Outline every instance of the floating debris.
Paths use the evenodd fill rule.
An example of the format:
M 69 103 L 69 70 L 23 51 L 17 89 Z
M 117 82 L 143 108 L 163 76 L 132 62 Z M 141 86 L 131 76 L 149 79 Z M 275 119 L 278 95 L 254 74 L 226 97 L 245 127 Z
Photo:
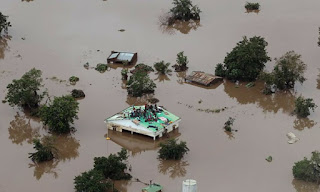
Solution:
M 89 63 L 88 62 L 83 65 L 85 69 L 87 69 L 88 71 L 89 67 Z
M 6 103 L 7 101 L 6 100 L 2 100 L 2 103 Z
M 125 29 L 121 29 L 117 31 L 124 32 L 125 30 Z
M 75 85 L 77 81 L 78 83 L 79 79 L 79 78 L 75 76 L 71 76 L 69 79 L 71 85 Z
M 77 98 L 84 98 L 85 96 L 84 92 L 81 90 L 77 89 L 73 89 L 71 93 L 72 97 Z
M 251 82 L 246 85 L 247 88 L 251 88 L 251 87 L 255 86 L 255 83 L 253 82 Z
M 220 113 L 220 112 L 225 110 L 229 108 L 225 107 L 224 108 L 218 109 L 199 109 L 201 108 L 197 109 L 197 111 L 209 113 Z
M 20 39 L 24 40 L 27 38 L 23 37 Z
M 100 73 L 104 73 L 107 69 L 108 71 L 109 66 L 108 68 L 107 64 L 104 64 L 101 63 L 97 64 L 97 65 L 95 69 L 96 70 L 100 72 Z
M 272 156 L 268 156 L 265 160 L 269 162 L 272 162 L 273 159 Z
M 294 133 L 290 132 L 286 134 L 288 135 L 287 136 L 289 140 L 288 141 L 289 144 L 292 144 L 297 142 L 298 140 L 299 142 L 299 138 L 296 137 Z

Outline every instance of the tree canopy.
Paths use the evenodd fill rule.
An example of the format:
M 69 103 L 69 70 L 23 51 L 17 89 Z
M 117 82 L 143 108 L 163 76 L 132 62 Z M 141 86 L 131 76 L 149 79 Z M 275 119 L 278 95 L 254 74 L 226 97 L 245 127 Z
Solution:
M 128 157 L 127 150 L 123 148 L 122 149 L 122 150 L 116 154 L 110 154 L 109 157 L 95 157 L 94 160 L 94 169 L 102 172 L 105 178 L 115 180 L 128 179 L 132 178 L 130 174 L 125 172 L 126 168 L 127 170 L 127 164 L 123 161 L 126 161 Z
M 251 81 L 256 79 L 265 66 L 266 62 L 271 60 L 267 54 L 266 47 L 268 44 L 263 37 L 255 36 L 249 39 L 245 36 L 242 41 L 238 42 L 237 44 L 230 53 L 228 53 L 224 60 L 224 64 L 219 64 L 216 66 L 215 73 L 217 76 L 221 76 L 233 80 L 247 80 Z
M 310 160 L 309 160 L 305 157 L 303 160 L 296 162 L 292 169 L 294 178 L 310 182 L 314 182 L 319 183 L 320 179 L 320 153 L 317 151 L 313 151 Z
M 154 63 L 154 68 L 161 74 L 166 74 L 172 72 L 170 71 L 172 70 L 168 69 L 170 65 L 170 63 L 165 63 L 162 59 L 162 61 Z
M 106 190 L 111 188 L 111 184 L 108 182 L 106 182 L 104 176 L 101 171 L 100 171 L 93 169 L 87 172 L 84 172 L 80 175 L 75 177 L 74 181 L 75 187 L 76 192 L 106 192 Z
M 170 19 L 178 20 L 189 21 L 190 19 L 195 20 L 200 20 L 200 14 L 201 12 L 198 6 L 197 5 L 193 5 L 191 0 L 173 0 L 173 3 L 174 7 L 170 9 L 170 13 L 172 14 L 172 18 Z
M 301 83 L 302 83 L 306 80 L 304 76 L 304 73 L 306 69 L 306 64 L 300 59 L 301 55 L 297 54 L 293 51 L 289 51 L 282 56 L 278 59 L 276 59 L 276 64 L 272 72 L 271 73 L 263 72 L 261 75 L 261 79 L 265 81 L 267 87 L 274 85 L 276 89 L 282 90 L 294 88 L 295 82 L 297 81 Z
M 34 139 L 33 142 L 34 146 L 33 148 L 37 151 L 33 153 L 29 153 L 30 156 L 28 157 L 32 159 L 32 161 L 39 162 L 48 161 L 53 159 L 54 157 L 54 153 L 56 152 L 56 148 L 53 145 L 52 140 L 48 139 L 45 139 L 44 142 L 41 143 L 39 139 Z
M 14 106 L 16 105 L 20 107 L 31 109 L 35 109 L 38 108 L 41 101 L 46 94 L 46 92 L 44 92 L 40 94 L 38 92 L 42 86 L 42 83 L 41 85 L 42 80 L 41 76 L 42 72 L 41 71 L 34 68 L 33 68 L 22 76 L 21 79 L 16 80 L 15 78 L 12 82 L 13 83 L 8 84 L 7 87 L 8 91 L 6 96 L 5 99 L 9 104 L 10 106 Z
M 160 150 L 158 151 L 159 155 L 159 158 L 169 160 L 167 159 L 180 160 L 189 150 L 190 149 L 186 146 L 186 142 L 182 141 L 178 144 L 176 139 L 169 139 L 169 140 L 163 143 L 160 143 Z
M 54 98 L 53 102 L 50 103 L 49 106 L 42 106 L 40 110 L 40 117 L 42 121 L 43 121 L 45 125 L 48 125 L 50 131 L 56 133 L 61 134 L 68 133 L 73 129 L 70 127 L 70 123 L 73 123 L 75 118 L 76 120 L 78 117 L 77 115 L 79 107 L 78 108 L 78 103 L 72 96 L 68 95 L 67 96 L 57 97 Z
M 9 26 L 10 28 L 11 26 L 10 22 L 7 21 L 8 16 L 3 15 L 0 11 L 0 35 L 2 31 L 8 32 L 7 31 Z
M 309 98 L 306 99 L 301 96 L 299 96 L 295 101 L 295 108 L 294 112 L 296 113 L 298 117 L 300 117 L 304 118 L 310 115 L 310 109 L 314 111 L 314 110 L 317 106 L 313 101 L 313 99 Z
M 155 88 L 156 88 L 156 84 L 150 78 L 146 72 L 142 71 L 136 71 L 132 76 L 131 75 L 127 84 L 127 88 L 128 94 L 133 96 L 135 97 L 139 97 L 146 93 L 153 93 Z

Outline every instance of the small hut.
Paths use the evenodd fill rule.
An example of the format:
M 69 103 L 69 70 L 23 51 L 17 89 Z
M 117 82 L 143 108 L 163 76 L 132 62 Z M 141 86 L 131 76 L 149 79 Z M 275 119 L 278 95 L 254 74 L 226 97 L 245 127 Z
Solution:
M 137 59 L 137 53 L 125 52 L 112 51 L 108 58 L 107 57 L 107 62 L 110 63 L 118 63 L 122 64 L 127 62 L 128 66 L 129 65 L 136 63 Z
M 222 80 L 224 79 L 221 77 L 206 73 L 199 71 L 194 71 L 189 75 L 185 78 L 186 83 L 187 82 L 190 82 L 206 86 L 212 85 L 212 84 Z

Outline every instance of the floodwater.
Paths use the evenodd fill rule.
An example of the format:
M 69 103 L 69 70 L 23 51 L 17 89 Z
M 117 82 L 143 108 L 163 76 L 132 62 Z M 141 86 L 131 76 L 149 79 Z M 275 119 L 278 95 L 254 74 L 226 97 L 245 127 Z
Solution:
M 198 180 L 198 191 L 222 191 L 226 192 L 243 191 L 251 191 L 314 192 L 319 191 L 319 186 L 294 180 L 292 174 L 292 165 L 315 150 L 320 150 L 319 107 L 306 119 L 298 119 L 292 115 L 294 100 L 298 95 L 312 98 L 320 107 L 319 72 L 320 49 L 317 45 L 320 13 L 320 0 L 311 0 L 306 3 L 299 0 L 260 0 L 261 9 L 260 13 L 246 13 L 244 7 L 245 1 L 231 0 L 193 0 L 202 10 L 200 23 L 176 23 L 172 28 L 164 28 L 158 20 L 171 6 L 171 0 L 154 1 L 146 0 L 133 1 L 127 0 L 87 0 L 0 0 L 0 11 L 9 16 L 12 26 L 9 30 L 9 36 L 0 40 L 0 99 L 4 99 L 6 92 L 6 85 L 16 78 L 20 78 L 24 73 L 34 67 L 43 71 L 44 84 L 51 96 L 60 96 L 68 93 L 74 88 L 83 89 L 87 97 L 80 101 L 79 119 L 73 124 L 78 131 L 68 136 L 58 136 L 56 141 L 60 154 L 58 159 L 42 164 L 33 164 L 28 157 L 28 153 L 33 152 L 32 138 L 48 134 L 37 119 L 30 118 L 22 111 L 0 102 L 0 192 L 30 191 L 65 192 L 74 191 L 73 178 L 83 172 L 93 168 L 93 158 L 118 152 L 123 147 L 127 147 L 131 155 L 128 161 L 132 168 L 131 176 L 147 183 L 151 180 L 162 184 L 167 192 L 181 192 L 182 181 L 189 178 Z M 122 67 L 114 67 L 102 74 L 91 68 L 87 70 L 83 66 L 87 61 L 93 68 L 97 63 L 106 63 L 106 58 L 112 50 L 129 51 L 138 52 L 138 62 L 153 65 L 154 62 L 162 60 L 174 64 L 177 52 L 184 51 L 189 59 L 189 71 L 185 73 L 172 73 L 166 76 L 151 74 L 157 85 L 154 97 L 159 99 L 161 105 L 182 118 L 179 130 L 170 136 L 186 141 L 190 151 L 181 161 L 162 161 L 157 159 L 158 141 L 136 135 L 109 133 L 103 120 L 132 104 L 145 102 L 149 97 L 144 97 L 135 99 L 128 97 L 120 73 Z M 269 44 L 267 48 L 271 58 L 279 57 L 287 51 L 293 50 L 302 55 L 302 60 L 309 66 L 305 74 L 307 80 L 303 85 L 297 84 L 294 91 L 267 96 L 261 94 L 262 84 L 258 82 L 255 87 L 247 88 L 243 82 L 238 89 L 234 83 L 226 81 L 207 89 L 183 83 L 183 77 L 194 69 L 214 73 L 214 68 L 244 35 L 250 36 L 259 35 L 265 37 Z M 115 186 L 124 192 L 140 191 L 145 185 L 134 181 L 117 182 Z M 228 117 L 235 117 L 234 129 L 239 130 L 232 135 L 227 135 L 222 128 Z M 292 145 L 288 145 L 286 135 L 289 131 L 295 133 L 300 140 Z M 75 86 L 68 85 L 65 81 L 73 74 L 81 79 Z M 208 113 L 197 109 L 225 109 L 219 113 Z M 268 62 L 266 68 L 271 70 L 275 61 Z M 264 159 L 270 155 L 274 158 L 270 164 Z M 105 140 L 106 134 L 110 136 L 112 140 Z

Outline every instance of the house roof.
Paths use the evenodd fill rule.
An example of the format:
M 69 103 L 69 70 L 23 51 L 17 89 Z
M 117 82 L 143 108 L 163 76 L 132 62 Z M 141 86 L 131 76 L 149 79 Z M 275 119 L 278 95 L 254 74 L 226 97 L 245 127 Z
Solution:
M 152 184 L 147 187 L 142 189 L 143 192 L 159 192 L 164 188 L 160 185 L 158 184 Z
M 194 71 L 184 79 L 186 79 L 186 80 L 197 83 L 207 86 L 216 80 L 219 80 L 223 78 L 221 77 L 210 74 L 199 71 Z

